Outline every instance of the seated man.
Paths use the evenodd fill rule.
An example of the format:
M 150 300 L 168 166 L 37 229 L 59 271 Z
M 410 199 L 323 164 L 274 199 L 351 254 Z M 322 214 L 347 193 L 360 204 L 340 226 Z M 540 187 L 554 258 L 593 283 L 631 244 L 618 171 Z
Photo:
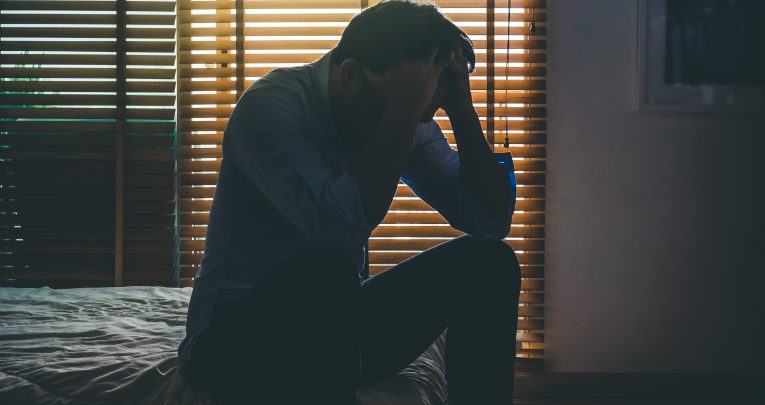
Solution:
M 446 330 L 446 374 L 450 405 L 510 404 L 512 400 L 520 271 L 514 251 L 502 240 L 509 232 L 513 208 L 510 184 L 485 139 L 471 97 L 468 74 L 476 67 L 473 46 L 467 35 L 432 6 L 403 1 L 385 1 L 362 12 L 351 21 L 336 48 L 309 65 L 273 70 L 250 86 L 240 98 L 225 128 L 220 172 L 210 214 L 204 256 L 196 278 L 188 314 L 187 335 L 179 347 L 179 357 L 192 382 L 222 401 L 234 403 L 352 405 L 356 389 L 395 375 L 414 360 Z M 373 229 L 382 221 L 392 201 L 400 178 L 465 235 L 442 243 L 362 282 L 358 274 L 365 264 L 365 245 Z M 433 117 L 440 107 L 447 113 L 460 151 L 453 151 Z

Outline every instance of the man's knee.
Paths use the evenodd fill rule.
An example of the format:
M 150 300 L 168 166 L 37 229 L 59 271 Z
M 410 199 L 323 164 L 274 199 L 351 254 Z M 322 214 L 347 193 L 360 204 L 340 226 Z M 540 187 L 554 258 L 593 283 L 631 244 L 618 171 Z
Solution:
M 465 252 L 471 263 L 475 263 L 475 267 L 480 269 L 480 277 L 520 286 L 521 280 L 520 267 L 517 256 L 512 247 L 502 240 L 496 239 L 487 239 L 475 237 L 471 235 L 464 235 L 454 239 Z

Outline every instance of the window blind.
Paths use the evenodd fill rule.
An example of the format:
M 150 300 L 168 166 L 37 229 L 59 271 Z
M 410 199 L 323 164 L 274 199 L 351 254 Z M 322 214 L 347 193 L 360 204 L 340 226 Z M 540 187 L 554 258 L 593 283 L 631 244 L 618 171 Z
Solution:
M 348 21 L 364 7 L 376 4 L 376 0 L 178 0 L 179 84 L 180 278 L 181 286 L 191 286 L 203 254 L 207 220 L 216 184 L 224 126 L 238 96 L 255 80 L 274 68 L 306 63 L 316 60 L 335 45 Z M 518 199 L 511 232 L 506 240 L 516 250 L 522 269 L 522 285 L 517 353 L 519 369 L 532 370 L 542 368 L 544 316 L 543 307 L 544 273 L 545 150 L 546 4 L 545 0 L 515 0 L 508 6 L 508 1 L 442 0 L 436 2 L 444 13 L 469 34 L 476 46 L 478 67 L 471 77 L 473 98 L 488 140 L 496 152 L 509 151 L 513 153 L 518 183 Z M 373 232 L 369 242 L 369 274 L 374 275 L 426 249 L 463 233 L 450 227 L 440 214 L 414 195 L 402 181 L 387 216 Z M 457 146 L 447 117 L 440 111 L 436 118 L 453 148 Z M 510 144 L 505 149 L 505 133 Z
M 98 0 L 94 1 L 51 0 L 3 0 L 0 15 L 0 216 L 0 281 L 1 285 L 71 287 L 140 284 L 173 285 L 175 205 L 175 2 L 167 1 Z

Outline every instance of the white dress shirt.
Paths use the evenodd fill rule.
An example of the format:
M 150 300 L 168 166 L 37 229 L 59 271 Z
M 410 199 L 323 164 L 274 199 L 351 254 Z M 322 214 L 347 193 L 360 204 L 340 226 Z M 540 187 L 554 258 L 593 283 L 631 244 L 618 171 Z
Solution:
M 331 50 L 317 61 L 299 67 L 276 69 L 255 82 L 245 91 L 233 111 L 224 132 L 221 165 L 208 223 L 203 260 L 195 278 L 188 313 L 185 338 L 178 349 L 181 362 L 188 362 L 193 339 L 209 322 L 213 306 L 217 301 L 241 298 L 278 263 L 302 249 L 319 246 L 329 246 L 348 254 L 360 272 L 366 264 L 364 246 L 372 230 L 367 222 L 359 189 L 346 169 L 351 157 L 336 132 L 328 98 L 328 82 Z M 418 125 L 409 153 L 409 160 L 400 178 L 421 198 L 444 216 L 452 227 L 477 237 L 501 239 L 508 234 L 513 207 L 509 205 L 506 218 L 491 220 L 484 218 L 481 204 L 459 181 L 459 155 L 451 148 L 435 120 Z

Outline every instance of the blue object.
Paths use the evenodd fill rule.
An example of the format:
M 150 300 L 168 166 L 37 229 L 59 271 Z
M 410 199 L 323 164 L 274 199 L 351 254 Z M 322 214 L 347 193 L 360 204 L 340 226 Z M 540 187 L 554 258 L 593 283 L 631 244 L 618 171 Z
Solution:
M 512 204 L 513 212 L 515 211 L 516 202 L 517 188 L 516 178 L 512 156 L 511 152 L 494 152 L 493 154 L 498 163 L 505 169 L 508 181 L 511 186 L 511 200 Z

